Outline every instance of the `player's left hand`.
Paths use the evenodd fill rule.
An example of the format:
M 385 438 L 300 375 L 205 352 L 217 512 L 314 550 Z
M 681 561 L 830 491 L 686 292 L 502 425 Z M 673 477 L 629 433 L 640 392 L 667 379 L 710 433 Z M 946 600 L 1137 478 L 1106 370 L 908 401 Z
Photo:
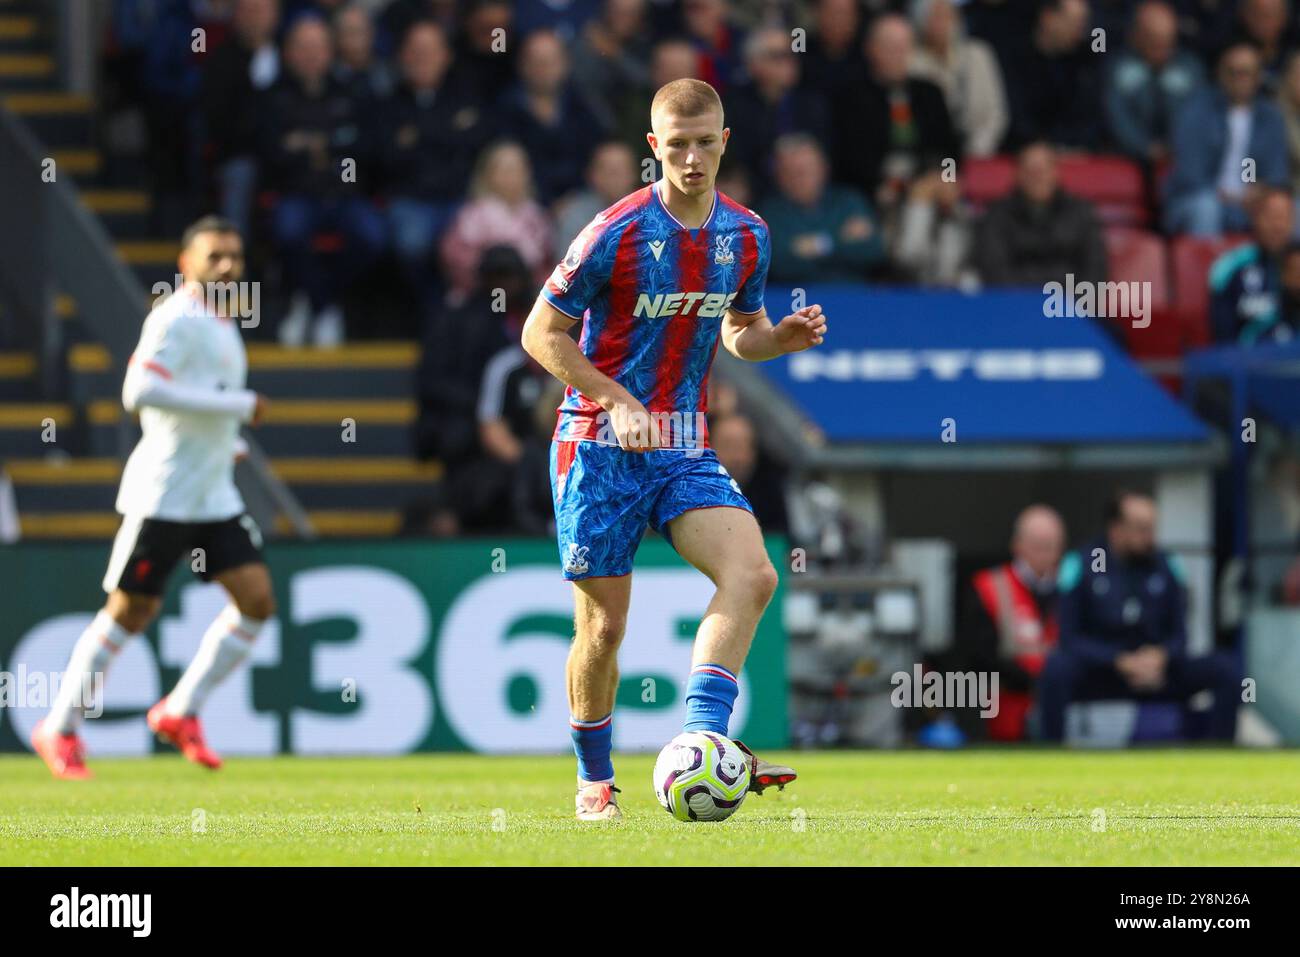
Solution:
M 800 309 L 782 319 L 773 329 L 773 337 L 784 353 L 800 352 L 823 343 L 827 328 L 827 322 L 820 306 L 815 304 Z

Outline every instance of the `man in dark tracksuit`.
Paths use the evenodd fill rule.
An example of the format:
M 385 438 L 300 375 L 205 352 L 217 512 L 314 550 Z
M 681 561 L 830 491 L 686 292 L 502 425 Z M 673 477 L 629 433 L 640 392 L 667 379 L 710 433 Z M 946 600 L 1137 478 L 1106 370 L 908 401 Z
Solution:
M 1071 701 L 1120 698 L 1185 701 L 1206 688 L 1215 694 L 1208 732 L 1210 738 L 1231 741 L 1235 732 L 1236 708 L 1240 697 L 1239 670 L 1232 655 L 1223 653 L 1191 658 L 1186 652 L 1186 590 L 1178 561 L 1155 548 L 1156 505 L 1145 493 L 1121 492 L 1108 507 L 1106 539 L 1064 557 L 1059 576 L 1059 645 L 1049 656 L 1038 683 L 1043 736 L 1052 742 L 1064 739 L 1066 709 Z

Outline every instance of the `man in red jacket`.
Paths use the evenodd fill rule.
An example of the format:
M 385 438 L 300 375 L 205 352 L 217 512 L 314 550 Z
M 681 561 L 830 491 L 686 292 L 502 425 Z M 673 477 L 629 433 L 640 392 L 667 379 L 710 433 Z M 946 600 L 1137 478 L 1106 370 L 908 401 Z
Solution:
M 988 738 L 997 741 L 1016 741 L 1025 739 L 1025 719 L 1033 701 L 1033 689 L 1049 649 L 1055 645 L 1057 637 L 1055 610 L 1057 568 L 1065 546 L 1065 527 L 1058 513 L 1046 505 L 1031 505 L 1017 516 L 1010 545 L 1012 560 L 975 573 L 967 595 L 961 630 L 958 637 L 958 651 L 972 670 L 999 672 L 998 712 L 987 723 Z

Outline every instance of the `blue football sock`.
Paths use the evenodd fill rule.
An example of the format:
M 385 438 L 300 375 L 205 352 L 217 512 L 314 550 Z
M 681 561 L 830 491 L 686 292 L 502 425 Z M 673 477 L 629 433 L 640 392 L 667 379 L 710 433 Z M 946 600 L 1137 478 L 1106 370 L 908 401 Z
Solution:
M 727 669 L 717 664 L 701 664 L 693 668 L 688 681 L 686 695 L 687 713 L 683 731 L 709 731 L 727 736 L 729 722 L 738 690 L 737 678 Z
M 578 776 L 585 781 L 605 781 L 613 779 L 614 773 L 611 759 L 612 737 L 612 713 L 602 718 L 589 721 L 570 716 L 571 733 L 578 762 Z

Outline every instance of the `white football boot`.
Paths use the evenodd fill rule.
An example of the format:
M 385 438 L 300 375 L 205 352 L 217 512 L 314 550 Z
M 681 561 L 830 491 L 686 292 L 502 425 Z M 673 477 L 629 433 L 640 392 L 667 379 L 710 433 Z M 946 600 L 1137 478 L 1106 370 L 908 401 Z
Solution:
M 615 795 L 620 792 L 618 788 L 607 782 L 593 782 L 589 783 L 579 781 L 576 797 L 576 818 L 580 821 L 597 821 L 620 820 L 623 816 Z

